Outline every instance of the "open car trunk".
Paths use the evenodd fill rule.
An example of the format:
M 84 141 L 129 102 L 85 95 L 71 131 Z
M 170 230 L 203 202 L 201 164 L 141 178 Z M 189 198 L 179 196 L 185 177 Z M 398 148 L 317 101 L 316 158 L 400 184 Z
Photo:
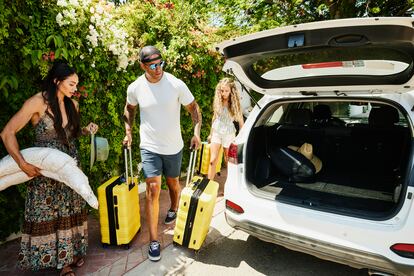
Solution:
M 275 198 L 275 200 L 300 206 L 359 217 L 374 219 L 386 219 L 396 212 L 406 184 L 406 174 L 411 153 L 411 131 L 404 111 L 398 110 L 398 107 L 377 100 L 370 102 L 359 99 L 342 101 L 325 99 L 317 102 L 309 100 L 290 102 L 274 102 L 262 111 L 248 139 L 246 147 L 246 178 L 258 195 Z M 313 153 L 322 163 L 322 169 L 308 179 L 298 180 L 284 172 L 273 156 L 277 150 L 292 146 L 299 147 L 305 143 L 312 144 Z

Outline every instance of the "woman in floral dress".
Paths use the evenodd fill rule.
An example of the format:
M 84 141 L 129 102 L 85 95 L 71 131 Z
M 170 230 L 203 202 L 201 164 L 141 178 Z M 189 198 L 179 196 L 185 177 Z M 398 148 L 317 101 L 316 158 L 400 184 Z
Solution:
M 75 275 L 70 265 L 81 266 L 84 262 L 83 257 L 85 256 L 88 242 L 86 202 L 73 190 L 64 184 L 40 175 L 40 169 L 31 164 L 26 162 L 20 152 L 16 134 L 20 130 L 30 121 L 35 129 L 36 138 L 34 146 L 57 149 L 68 154 L 77 160 L 79 165 L 77 150 L 74 141 L 80 134 L 96 133 L 98 126 L 92 122 L 81 130 L 78 103 L 71 98 L 77 90 L 78 77 L 73 68 L 64 63 L 55 63 L 45 80 L 44 92 L 38 93 L 27 100 L 22 107 L 9 121 L 1 133 L 1 137 L 8 152 L 27 175 L 34 178 L 28 183 L 25 207 L 25 211 L 18 265 L 22 269 L 37 270 L 47 268 L 55 268 L 60 270 L 60 275 Z

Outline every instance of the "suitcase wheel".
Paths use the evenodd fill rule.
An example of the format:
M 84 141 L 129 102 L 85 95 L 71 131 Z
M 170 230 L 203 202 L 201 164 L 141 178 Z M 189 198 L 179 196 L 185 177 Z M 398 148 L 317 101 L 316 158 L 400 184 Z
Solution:
M 129 250 L 130 248 L 130 243 L 124 245 L 124 249 Z
M 101 243 L 103 248 L 105 249 L 108 248 L 108 244 L 104 243 Z

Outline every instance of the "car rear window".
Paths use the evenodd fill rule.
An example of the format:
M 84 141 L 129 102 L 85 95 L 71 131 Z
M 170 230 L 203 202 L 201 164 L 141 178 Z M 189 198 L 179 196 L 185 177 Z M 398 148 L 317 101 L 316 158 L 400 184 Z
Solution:
M 409 68 L 412 63 L 411 57 L 404 52 L 394 49 L 384 47 L 372 46 L 365 46 L 363 47 L 351 48 L 337 47 L 326 49 L 309 50 L 301 52 L 287 53 L 285 52 L 280 54 L 274 53 L 269 53 L 265 54 L 259 59 L 252 64 L 252 68 L 257 75 L 266 80 L 274 81 L 304 78 L 309 78 L 317 76 L 373 76 L 377 77 L 386 76 L 391 76 L 400 73 Z
M 309 111 L 311 121 L 309 125 L 312 126 L 315 119 L 315 115 L 317 107 L 324 106 L 325 110 L 329 110 L 329 114 L 334 118 L 341 120 L 343 122 L 343 126 L 369 125 L 369 117 L 371 110 L 384 106 L 385 105 L 374 102 L 358 101 L 345 101 L 325 102 L 307 101 L 305 102 L 294 102 L 274 105 L 266 114 L 266 119 L 262 118 L 262 122 L 266 125 L 283 124 L 290 124 L 290 114 L 292 110 L 298 110 Z M 398 118 L 393 124 L 408 127 L 408 123 L 406 118 L 402 113 L 398 111 Z

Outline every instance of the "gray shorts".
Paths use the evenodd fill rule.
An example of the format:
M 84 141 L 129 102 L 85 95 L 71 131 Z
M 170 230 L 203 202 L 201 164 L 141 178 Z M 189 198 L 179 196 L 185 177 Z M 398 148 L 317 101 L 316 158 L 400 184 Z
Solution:
M 167 177 L 178 177 L 181 171 L 182 155 L 182 150 L 176 154 L 170 155 L 166 155 L 155 153 L 145 149 L 140 149 L 142 165 L 144 176 L 146 178 L 158 176 L 162 174 Z

